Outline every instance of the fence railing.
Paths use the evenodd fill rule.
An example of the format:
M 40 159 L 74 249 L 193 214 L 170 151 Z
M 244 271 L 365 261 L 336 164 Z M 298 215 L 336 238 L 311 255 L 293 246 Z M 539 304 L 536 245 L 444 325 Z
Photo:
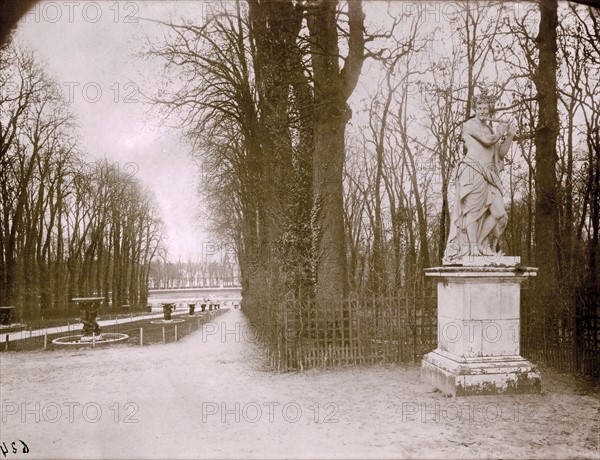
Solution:
M 286 301 L 263 310 L 260 314 L 255 312 L 248 315 L 253 326 L 257 330 L 257 336 L 263 339 L 271 366 L 281 371 L 353 364 L 417 362 L 424 353 L 436 348 L 437 309 L 435 296 L 422 297 L 406 297 L 367 299 L 353 299 L 318 303 L 311 301 Z
M 535 296 L 535 289 L 523 290 L 521 309 L 521 352 L 523 356 L 535 363 L 548 365 L 560 371 L 578 373 L 600 379 L 600 300 L 587 297 L 581 297 L 554 305 L 543 305 Z
M 256 334 L 262 340 L 270 364 L 273 368 L 283 371 L 354 364 L 397 363 L 419 362 L 423 355 L 437 347 L 437 295 L 425 296 L 402 296 L 391 298 L 367 298 L 317 303 L 310 301 L 257 302 L 257 309 L 249 305 L 245 312 Z M 579 373 L 597 378 L 600 377 L 600 304 L 575 303 L 573 309 L 552 309 L 536 302 L 534 289 L 523 289 L 521 304 L 521 354 L 534 363 L 548 365 L 560 371 Z

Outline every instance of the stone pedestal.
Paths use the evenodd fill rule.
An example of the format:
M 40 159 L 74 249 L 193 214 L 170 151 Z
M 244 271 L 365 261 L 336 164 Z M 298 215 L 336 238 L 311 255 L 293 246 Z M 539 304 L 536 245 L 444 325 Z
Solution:
M 1 306 L 0 309 L 0 326 L 10 326 L 12 323 L 12 317 L 15 307 L 13 306 Z
M 515 393 L 539 393 L 541 388 L 541 377 L 534 365 L 520 356 L 520 283 L 529 277 L 537 275 L 537 268 L 521 267 L 517 259 L 513 259 L 516 265 L 460 266 L 445 266 L 426 269 L 424 274 L 437 280 L 438 290 L 438 348 L 424 356 L 422 362 L 422 376 L 424 381 L 444 392 L 455 396 Z
M 83 325 L 82 336 L 82 341 L 88 338 L 101 339 L 101 329 L 97 321 L 98 312 L 101 304 L 106 299 L 102 297 L 88 297 L 86 298 L 73 298 L 72 301 L 78 304 L 80 308 L 81 317 L 81 321 Z
M 162 304 L 163 310 L 164 321 L 171 321 L 172 317 L 172 313 L 175 308 L 175 304 L 173 303 L 164 303 Z

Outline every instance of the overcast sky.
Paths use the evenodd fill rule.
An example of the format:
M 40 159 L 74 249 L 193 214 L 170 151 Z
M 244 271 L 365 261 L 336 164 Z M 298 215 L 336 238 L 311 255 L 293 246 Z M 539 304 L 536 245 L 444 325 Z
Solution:
M 195 194 L 198 173 L 190 157 L 191 149 L 182 141 L 179 133 L 171 129 L 160 127 L 158 121 L 146 115 L 148 108 L 137 91 L 146 91 L 154 87 L 161 70 L 148 62 L 132 58 L 140 50 L 145 34 L 154 35 L 160 32 L 156 25 L 140 18 L 167 19 L 202 14 L 202 6 L 206 7 L 206 2 L 174 2 L 55 1 L 39 3 L 22 19 L 15 38 L 19 42 L 32 48 L 49 73 L 62 87 L 63 93 L 77 117 L 80 126 L 81 148 L 88 153 L 90 162 L 104 157 L 117 164 L 127 174 L 135 173 L 138 179 L 154 191 L 167 227 L 167 243 L 171 260 L 185 259 L 190 255 L 199 255 L 203 246 L 208 240 L 195 221 L 199 204 Z

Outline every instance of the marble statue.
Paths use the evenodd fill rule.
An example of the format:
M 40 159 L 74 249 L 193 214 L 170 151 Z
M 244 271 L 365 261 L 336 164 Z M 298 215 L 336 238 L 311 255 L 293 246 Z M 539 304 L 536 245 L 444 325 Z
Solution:
M 476 115 L 463 123 L 462 136 L 468 151 L 455 168 L 455 194 L 454 205 L 451 211 L 450 231 L 443 261 L 445 265 L 454 264 L 460 265 L 462 261 L 473 256 L 481 256 L 492 257 L 502 255 L 498 250 L 498 243 L 507 223 L 507 216 L 503 201 L 503 187 L 499 176 L 507 153 L 516 133 L 514 123 L 506 121 L 490 118 L 490 113 L 494 105 L 494 98 L 483 92 L 474 102 Z M 499 122 L 495 132 L 491 129 L 490 122 Z

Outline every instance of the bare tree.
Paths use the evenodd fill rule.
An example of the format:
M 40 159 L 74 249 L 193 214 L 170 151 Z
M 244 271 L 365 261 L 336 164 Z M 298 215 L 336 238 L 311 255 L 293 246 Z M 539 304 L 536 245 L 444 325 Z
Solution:
M 344 226 L 343 188 L 343 168 L 345 153 L 345 127 L 352 114 L 346 102 L 356 86 L 364 59 L 364 17 L 361 0 L 347 2 L 348 26 L 348 51 L 344 65 L 340 69 L 340 34 L 338 28 L 338 0 L 308 0 L 307 5 L 307 22 L 310 33 L 310 47 L 314 84 L 315 109 L 314 113 L 313 200 L 312 221 L 313 243 L 313 259 L 316 282 L 317 301 L 323 305 L 334 305 L 334 300 L 341 300 L 347 296 L 347 271 Z
M 540 13 L 539 31 L 535 41 L 539 51 L 538 63 L 532 77 L 537 90 L 537 98 L 539 106 L 538 119 L 535 135 L 536 167 L 535 182 L 536 203 L 535 216 L 535 245 L 536 263 L 540 268 L 540 282 L 546 295 L 553 296 L 553 291 L 557 286 L 557 224 L 558 220 L 557 209 L 558 188 L 556 177 L 557 147 L 556 143 L 559 130 L 557 78 L 557 46 L 558 6 L 556 0 L 549 0 L 539 3 Z

